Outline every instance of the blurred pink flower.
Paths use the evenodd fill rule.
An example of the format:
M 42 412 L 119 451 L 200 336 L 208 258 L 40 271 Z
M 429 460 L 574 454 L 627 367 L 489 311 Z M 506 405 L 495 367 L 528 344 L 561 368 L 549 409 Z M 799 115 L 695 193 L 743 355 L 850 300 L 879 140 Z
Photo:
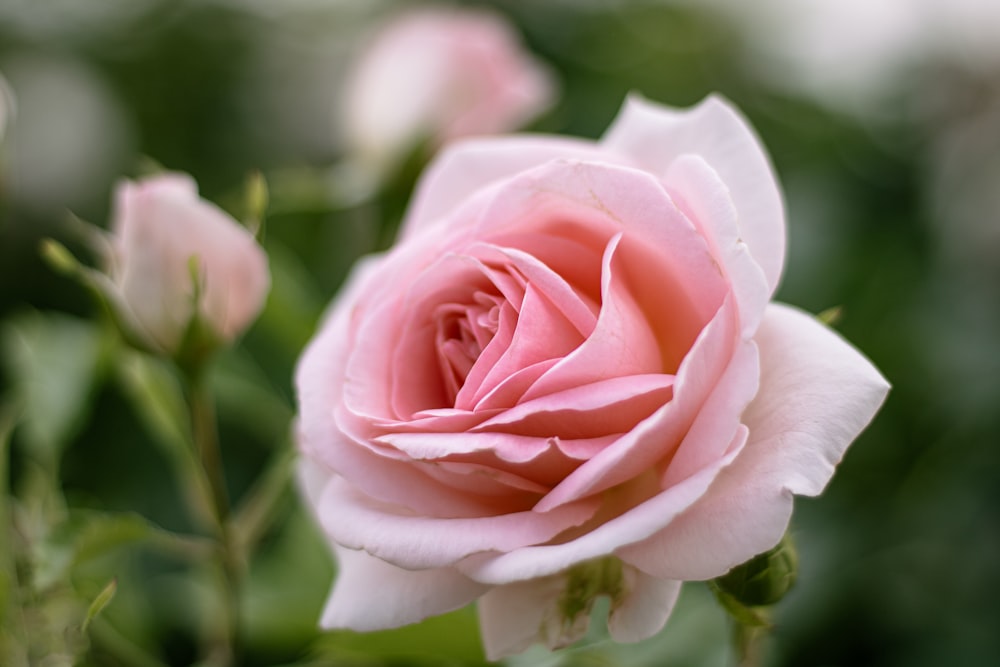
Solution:
M 195 181 L 187 175 L 171 173 L 156 176 L 137 182 L 123 181 L 115 192 L 115 208 L 111 225 L 114 251 L 109 272 L 124 308 L 127 321 L 147 344 L 163 352 L 176 353 L 196 312 L 218 340 L 228 342 L 238 336 L 257 316 L 263 306 L 270 284 L 266 255 L 250 232 L 213 204 L 199 198 Z M 200 296 L 195 311 L 195 281 L 190 264 L 193 259 L 197 268 Z
M 422 8 L 403 13 L 381 28 L 349 76 L 344 91 L 343 125 L 344 139 L 353 153 L 378 171 L 386 170 L 423 140 L 435 147 L 460 136 L 498 133 L 517 128 L 547 109 L 553 101 L 554 88 L 550 72 L 524 50 L 515 31 L 500 15 L 481 9 Z
M 767 158 L 750 128 L 732 106 L 713 97 L 691 110 L 672 110 L 633 97 L 601 141 L 520 136 L 464 141 L 443 152 L 424 174 L 395 248 L 359 264 L 297 367 L 303 488 L 338 557 L 340 573 L 321 620 L 323 626 L 375 630 L 418 621 L 477 600 L 486 652 L 492 659 L 523 650 L 534 641 L 560 647 L 582 636 L 594 596 L 610 596 L 609 632 L 618 642 L 649 638 L 666 623 L 683 581 L 711 579 L 777 544 L 788 527 L 794 494 L 817 495 L 823 490 L 848 446 L 878 410 L 889 386 L 868 360 L 815 317 L 771 301 L 784 265 L 785 227 L 781 197 Z

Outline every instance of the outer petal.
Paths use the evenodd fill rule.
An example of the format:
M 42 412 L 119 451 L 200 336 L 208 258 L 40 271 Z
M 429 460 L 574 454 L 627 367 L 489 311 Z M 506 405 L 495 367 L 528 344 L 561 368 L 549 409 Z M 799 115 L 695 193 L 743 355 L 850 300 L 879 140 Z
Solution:
M 494 588 L 480 599 L 478 605 L 481 633 L 487 658 L 492 661 L 510 655 L 522 652 L 535 642 L 543 642 L 551 649 L 564 647 L 583 636 L 587 629 L 589 614 L 580 614 L 571 625 L 565 625 L 557 607 L 559 598 L 565 587 L 565 579 L 559 575 L 520 582 Z
M 468 518 L 439 518 L 402 514 L 357 492 L 341 479 L 334 479 L 324 490 L 318 511 L 324 530 L 338 543 L 349 548 L 364 549 L 373 555 L 408 569 L 433 568 L 449 566 L 471 554 L 492 550 L 507 552 L 533 544 L 544 543 L 567 529 L 580 525 L 592 517 L 598 506 L 598 499 L 588 499 L 561 507 L 546 513 L 527 511 Z
M 758 326 L 771 294 L 771 287 L 741 236 L 740 221 L 728 188 L 716 171 L 700 156 L 682 155 L 669 168 L 666 179 L 671 195 L 685 213 L 699 228 L 709 230 L 707 234 L 716 256 L 725 268 L 740 313 L 741 331 L 744 336 L 752 336 Z
M 705 494 L 722 469 L 734 459 L 744 445 L 746 437 L 746 429 L 742 427 L 722 459 L 666 490 L 596 527 L 577 538 L 563 543 L 524 547 L 506 552 L 488 552 L 473 554 L 459 563 L 458 568 L 469 577 L 484 583 L 501 584 L 547 576 L 562 571 L 575 564 L 615 553 L 623 546 L 643 541 L 667 526 Z
M 735 109 L 719 97 L 709 97 L 694 109 L 679 111 L 655 104 L 633 95 L 604 137 L 602 146 L 661 176 L 665 175 L 670 166 L 680 155 L 688 153 L 699 155 L 717 172 L 729 189 L 739 217 L 741 238 L 747 243 L 754 258 L 761 266 L 773 293 L 779 281 L 784 262 L 785 232 L 782 198 L 768 158 L 750 126 Z
M 649 540 L 618 550 L 620 558 L 654 576 L 690 580 L 713 578 L 776 544 L 786 529 L 792 510 L 792 494 L 817 495 L 822 491 L 850 442 L 869 424 L 890 387 L 870 362 L 849 344 L 809 315 L 783 305 L 769 305 L 757 338 L 762 368 L 761 390 L 743 416 L 751 436 L 742 453 L 718 477 L 702 498 Z
M 496 181 L 507 178 L 555 159 L 576 159 L 609 162 L 609 156 L 592 142 L 564 137 L 509 136 L 501 138 L 468 140 L 457 143 L 441 152 L 438 158 L 428 167 L 418 185 L 400 234 L 400 241 L 409 238 L 446 217 L 474 192 Z
M 445 568 L 414 571 L 401 569 L 360 551 L 345 549 L 334 544 L 339 567 L 338 576 L 321 616 L 320 625 L 327 629 L 344 628 L 360 631 L 370 631 L 397 627 L 460 608 L 482 595 L 489 587 L 474 582 L 454 570 Z M 391 600 L 386 599 L 385 592 L 389 592 Z
M 612 608 L 608 621 L 608 628 L 614 641 L 628 643 L 641 641 L 654 635 L 663 628 L 673 609 L 681 589 L 682 582 L 654 578 L 632 568 L 624 567 L 624 573 L 628 591 L 622 601 Z

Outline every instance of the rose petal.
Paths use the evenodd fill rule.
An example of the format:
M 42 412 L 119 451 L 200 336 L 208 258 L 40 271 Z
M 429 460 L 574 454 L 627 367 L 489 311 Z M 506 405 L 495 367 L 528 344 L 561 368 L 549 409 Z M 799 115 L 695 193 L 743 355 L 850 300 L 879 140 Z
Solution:
M 559 544 L 528 546 L 504 552 L 480 553 L 469 556 L 456 565 L 459 570 L 477 582 L 500 585 L 551 575 L 581 562 L 615 553 L 621 548 L 646 539 L 662 529 L 705 494 L 719 472 L 734 459 L 744 446 L 747 430 L 741 427 L 725 455 L 718 461 L 640 504 L 602 523 L 575 539 Z
M 546 511 L 564 502 L 569 502 L 623 483 L 669 458 L 678 446 L 701 406 L 715 387 L 718 379 L 729 364 L 733 341 L 736 334 L 736 312 L 730 296 L 712 320 L 699 335 L 687 356 L 681 364 L 673 384 L 673 397 L 671 401 L 573 472 L 539 503 L 538 510 Z
M 413 571 L 401 569 L 363 552 L 342 548 L 334 542 L 333 547 L 338 563 L 338 576 L 321 615 L 320 626 L 326 629 L 344 628 L 362 632 L 393 628 L 417 622 L 427 617 L 445 613 L 464 606 L 482 595 L 489 588 L 470 580 L 453 569 L 443 568 Z M 389 604 L 379 591 L 391 591 L 392 600 Z
M 843 339 L 809 315 L 780 304 L 770 304 L 756 338 L 762 366 L 761 391 L 743 416 L 751 438 L 739 457 L 719 475 L 707 493 L 687 511 L 649 540 L 618 550 L 621 558 L 654 576 L 690 580 L 713 578 L 775 545 L 785 532 L 792 510 L 792 494 L 819 495 L 848 446 L 872 418 L 886 396 L 889 386 L 869 361 Z
M 700 155 L 718 173 L 729 190 L 738 214 L 740 235 L 763 270 L 773 293 L 779 281 L 784 261 L 785 243 L 785 228 L 782 198 L 768 158 L 753 130 L 738 111 L 721 98 L 712 95 L 691 110 L 676 110 L 650 102 L 632 94 L 601 142 L 606 150 L 619 154 L 656 174 L 665 175 L 673 161 L 683 154 Z M 705 232 L 714 233 L 709 227 Z
M 626 592 L 621 602 L 611 609 L 608 620 L 608 628 L 611 636 L 616 642 L 630 643 L 637 642 L 651 637 L 662 629 L 672 612 L 682 586 L 682 582 L 673 580 L 654 578 L 626 565 L 623 569 L 626 585 Z
M 619 262 L 614 259 L 621 239 L 620 233 L 609 242 L 604 258 L 601 313 L 593 333 L 583 344 L 561 360 L 526 392 L 522 400 L 527 401 L 549 394 L 615 377 L 664 372 L 659 345 L 644 316 L 622 280 L 617 279 Z M 623 349 L 621 343 L 624 339 L 629 341 L 628 349 Z
M 481 633 L 487 659 L 491 661 L 522 652 L 536 642 L 541 642 L 551 649 L 563 647 L 583 636 L 587 629 L 589 616 L 585 614 L 578 615 L 573 625 L 568 627 L 563 622 L 558 606 L 558 601 L 565 588 L 565 578 L 557 576 L 518 582 L 493 588 L 480 598 L 478 606 Z
M 747 245 L 740 236 L 741 230 L 737 213 L 727 186 L 715 170 L 701 156 L 683 155 L 672 163 L 667 172 L 666 181 L 671 194 L 678 205 L 695 224 L 708 231 L 707 236 L 712 244 L 714 256 L 723 264 L 740 313 L 743 336 L 752 335 L 756 330 L 770 297 L 771 289 L 760 266 L 751 255 Z
M 472 518 L 438 518 L 397 514 L 387 507 L 359 493 L 342 479 L 336 478 L 328 484 L 321 499 L 318 513 L 327 534 L 339 544 L 352 549 L 364 549 L 375 556 L 406 569 L 438 568 L 448 566 L 473 553 L 491 550 L 506 551 L 547 541 L 568 528 L 580 525 L 592 516 L 599 502 L 589 500 L 564 506 L 547 513 L 528 511 Z
M 404 220 L 399 238 L 400 242 L 426 232 L 428 228 L 450 216 L 457 206 L 474 193 L 488 185 L 557 159 L 590 159 L 607 161 L 608 156 L 597 148 L 593 142 L 563 137 L 542 137 L 511 136 L 500 138 L 485 138 L 460 141 L 443 150 L 426 170 L 416 188 L 411 205 Z
M 740 417 L 758 390 L 760 373 L 757 347 L 753 341 L 741 341 L 737 345 L 731 361 L 713 389 L 699 409 L 696 417 L 671 458 L 660 484 L 666 488 L 691 475 L 724 455 L 726 448 L 740 424 Z
M 474 433 L 497 432 L 572 439 L 590 438 L 625 432 L 670 400 L 674 377 L 666 374 L 645 374 L 612 378 L 587 384 L 526 401 L 483 422 L 473 429 Z

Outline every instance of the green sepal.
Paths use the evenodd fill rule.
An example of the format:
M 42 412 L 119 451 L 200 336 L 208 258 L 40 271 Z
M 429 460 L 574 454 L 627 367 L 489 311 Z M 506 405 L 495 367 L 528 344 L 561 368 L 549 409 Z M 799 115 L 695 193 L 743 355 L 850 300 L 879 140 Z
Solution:
M 790 537 L 787 533 L 775 547 L 734 568 L 727 574 L 714 580 L 717 588 L 745 607 L 761 607 L 775 604 L 789 591 L 794 584 L 797 572 L 797 554 Z

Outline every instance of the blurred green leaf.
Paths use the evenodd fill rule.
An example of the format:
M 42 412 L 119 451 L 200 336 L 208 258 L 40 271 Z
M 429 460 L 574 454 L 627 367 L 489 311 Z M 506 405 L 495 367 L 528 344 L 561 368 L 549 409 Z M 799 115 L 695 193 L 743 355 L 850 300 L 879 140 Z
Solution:
M 86 616 L 82 626 L 82 631 L 86 632 L 92 620 L 96 618 L 112 600 L 117 590 L 117 579 L 112 579 L 109 583 L 94 599 L 88 608 Z
M 184 487 L 188 504 L 206 526 L 214 526 L 214 511 L 211 504 L 212 493 L 200 463 L 195 453 L 191 432 L 190 421 L 180 381 L 165 362 L 137 352 L 123 351 L 117 363 L 118 379 L 124 389 L 124 394 L 132 403 L 136 411 L 175 468 L 179 478 L 185 481 Z
M 45 541 L 35 546 L 35 589 L 41 591 L 70 578 L 76 569 L 93 559 L 107 555 L 119 548 L 141 544 L 158 547 L 195 558 L 211 555 L 211 543 L 165 531 L 139 515 L 132 513 L 112 514 L 83 510 L 78 510 L 71 513 L 67 520 L 56 526 Z
M 264 310 L 256 326 L 267 332 L 283 349 L 299 351 L 313 334 L 317 320 L 328 299 L 320 293 L 301 260 L 285 247 L 271 239 L 268 244 L 269 266 L 272 280 L 271 291 Z
M 29 312 L 10 319 L 3 327 L 2 336 L 3 359 L 10 373 L 13 392 L 24 409 L 22 423 L 25 442 L 36 456 L 47 465 L 56 461 L 84 417 L 101 366 L 103 337 L 101 331 L 89 322 L 68 316 L 49 313 Z
M 395 629 L 361 634 L 348 631 L 335 631 L 325 634 L 316 645 L 320 654 L 331 659 L 339 659 L 349 664 L 360 655 L 389 662 L 397 661 L 409 665 L 489 665 L 485 658 L 479 635 L 477 616 L 473 605 L 456 611 L 427 619 L 419 623 Z

